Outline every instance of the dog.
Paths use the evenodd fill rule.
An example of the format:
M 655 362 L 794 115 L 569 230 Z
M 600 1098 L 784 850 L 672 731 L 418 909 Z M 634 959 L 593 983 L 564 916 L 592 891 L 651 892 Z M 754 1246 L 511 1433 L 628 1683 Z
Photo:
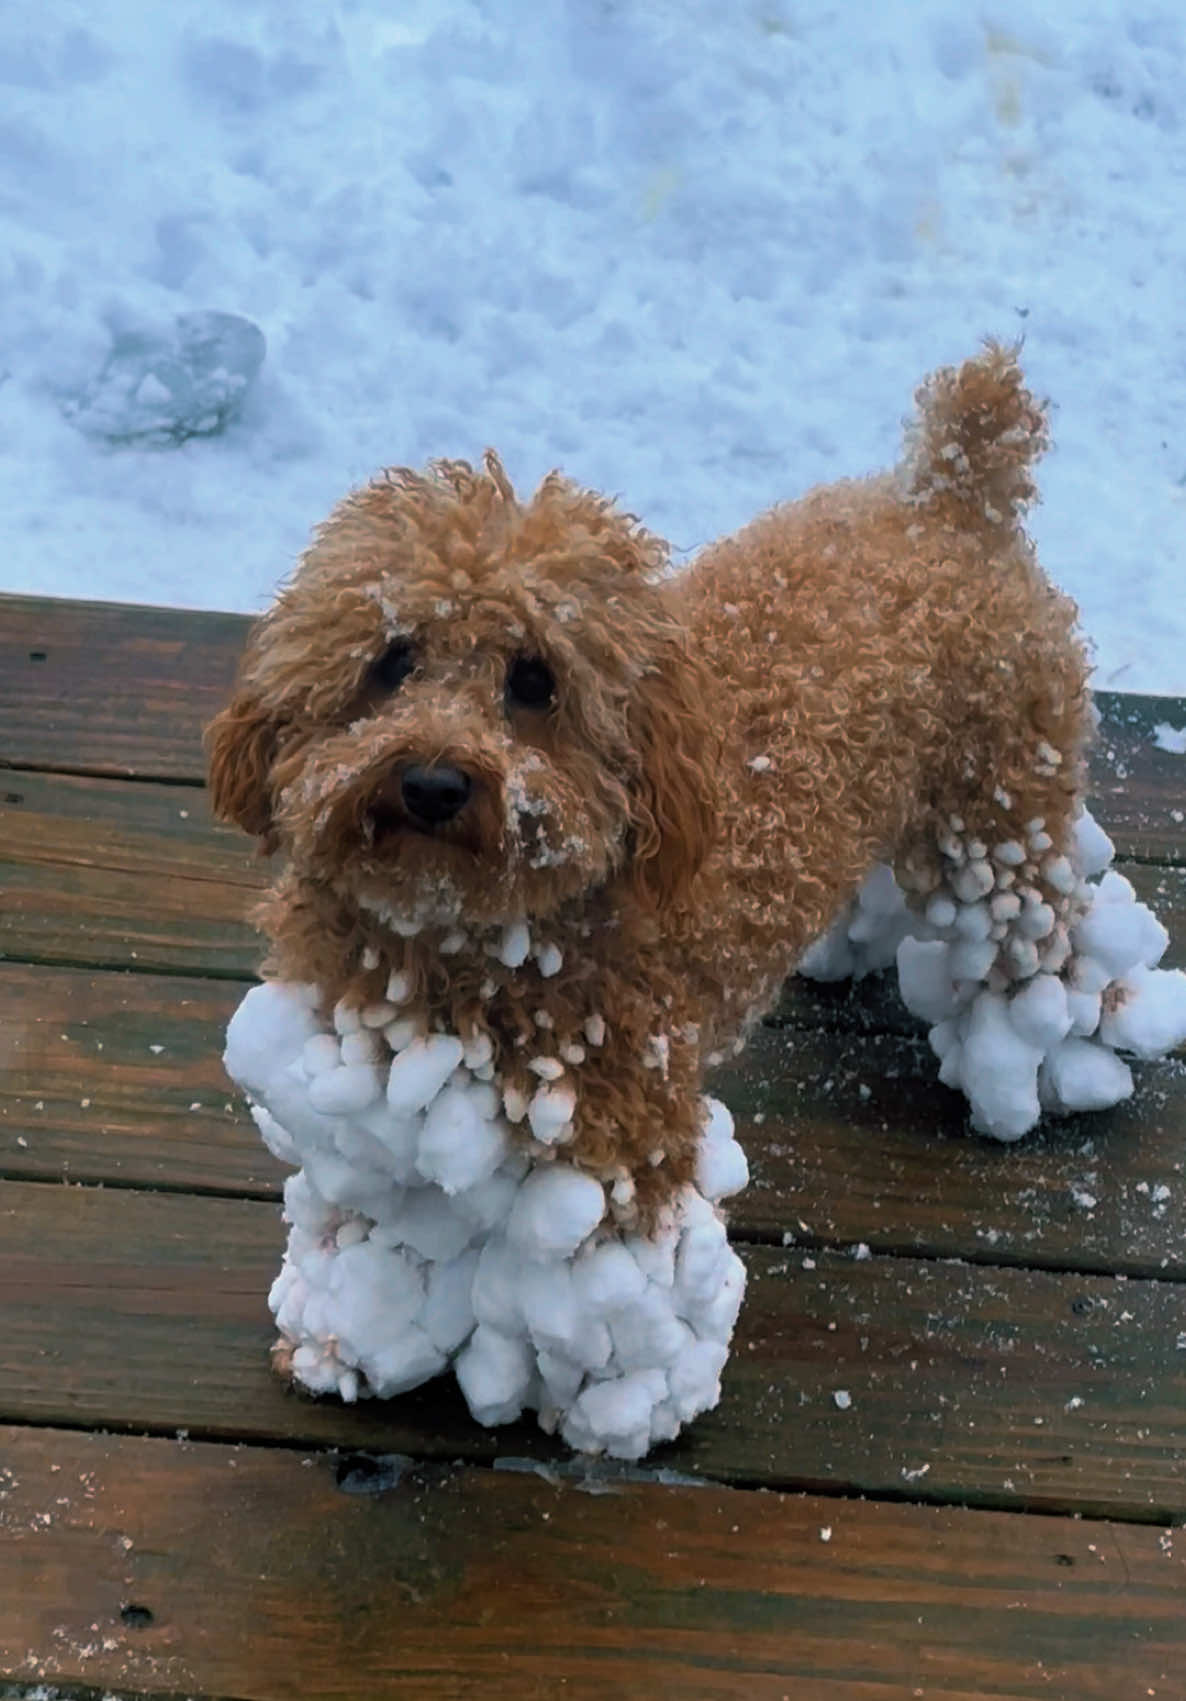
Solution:
M 509 1114 L 522 1123 L 542 1043 L 574 1099 L 570 1160 L 613 1184 L 644 1223 L 693 1172 L 705 1069 L 742 1043 L 804 953 L 879 859 L 917 901 L 938 891 L 962 842 L 968 888 L 994 888 L 989 847 L 1026 844 L 1036 819 L 1054 857 L 1025 853 L 1011 870 L 1056 917 L 1044 956 L 1064 949 L 1076 900 L 1057 858 L 1069 850 L 1092 724 L 1087 663 L 1073 604 L 1043 577 L 1021 520 L 1035 494 L 1031 465 L 1047 443 L 1046 414 L 1025 388 L 1014 352 L 997 345 L 925 385 L 902 467 L 890 475 L 831 486 L 770 512 L 672 575 L 666 546 L 609 501 L 551 474 L 528 503 L 518 502 L 498 458 L 391 472 L 346 499 L 323 524 L 290 583 L 250 636 L 235 697 L 210 728 L 210 782 L 215 812 L 284 854 L 285 868 L 258 916 L 271 945 L 265 975 L 316 984 L 327 1002 L 374 1003 L 394 971 L 408 978 L 424 1025 L 488 1043 Z M 1011 982 L 1040 966 L 1030 941 L 1004 928 L 991 966 Z
M 989 342 L 979 356 L 924 383 L 900 465 L 890 473 L 822 488 L 769 512 L 673 573 L 666 545 L 611 501 L 554 473 L 521 502 L 496 456 L 388 472 L 337 506 L 248 641 L 233 699 L 208 731 L 213 808 L 283 860 L 259 913 L 274 1001 L 233 1029 L 227 1067 L 253 1094 L 268 1143 L 310 1172 L 286 1195 L 293 1238 L 272 1302 L 282 1327 L 281 1363 L 314 1390 L 398 1392 L 457 1358 L 458 1378 L 481 1421 L 501 1421 L 531 1402 L 575 1444 L 636 1456 L 714 1402 L 744 1281 L 715 1204 L 744 1181 L 744 1160 L 703 1093 L 706 1072 L 741 1047 L 798 964 L 819 966 L 820 938 L 875 870 L 908 1004 L 928 1020 L 943 1079 L 968 1093 L 977 1128 L 1012 1140 L 1048 1109 L 1102 1106 L 1132 1090 L 1118 1046 L 1153 1056 L 1186 1036 L 1186 977 L 1153 972 L 1167 936 L 1118 874 L 1092 888 L 1112 849 L 1082 808 L 1094 714 L 1075 605 L 1045 578 L 1023 524 L 1049 428 L 1010 348 Z M 398 1253 L 406 1330 L 368 1358 L 367 1329 L 404 1329 L 383 1297 Z M 458 1233 L 448 1208 L 481 1173 L 499 1193 L 503 1233 L 484 1193 Z M 550 1164 L 555 1186 L 510 1209 L 523 1177 Z M 433 1336 L 434 1281 L 466 1292 Z M 345 1251 L 357 1267 L 351 1304 L 323 1261 Z M 610 1236 L 635 1260 L 595 1263 Z

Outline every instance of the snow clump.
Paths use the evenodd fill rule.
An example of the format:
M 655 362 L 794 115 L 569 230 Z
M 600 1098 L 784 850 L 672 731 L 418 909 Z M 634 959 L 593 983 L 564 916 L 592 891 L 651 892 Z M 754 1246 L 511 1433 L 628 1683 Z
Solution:
M 695 1185 L 682 1187 L 652 1238 L 630 1233 L 615 1220 L 604 1183 L 564 1162 L 553 1144 L 570 1126 L 575 1103 L 567 1090 L 543 1080 L 527 1114 L 546 1156 L 534 1160 L 514 1137 L 497 1084 L 471 1073 L 460 1038 L 385 1028 L 400 1044 L 393 1057 L 363 1014 L 338 1009 L 331 1029 L 320 1020 L 316 988 L 270 981 L 249 991 L 228 1027 L 225 1067 L 248 1095 L 264 1142 L 282 1162 L 300 1166 L 284 1185 L 287 1249 L 269 1298 L 282 1338 L 278 1354 L 296 1380 L 313 1393 L 389 1398 L 452 1368 L 474 1418 L 486 1426 L 510 1422 L 528 1410 L 575 1448 L 635 1460 L 720 1400 L 720 1377 L 745 1286 L 744 1266 L 729 1245 L 718 1202 L 746 1185 L 747 1166 L 725 1106 L 708 1099 Z M 503 942 L 517 956 L 523 941 Z
M 928 1023 L 930 1044 L 940 1060 L 940 1080 L 967 1095 L 974 1129 L 1003 1141 L 1015 1141 L 1035 1126 L 1042 1112 L 1065 1113 L 1107 1108 L 1132 1095 L 1132 1072 L 1120 1052 L 1145 1060 L 1162 1057 L 1186 1041 L 1186 973 L 1158 968 L 1169 934 L 1112 864 L 1114 846 L 1088 812 L 1076 821 L 1071 857 L 1049 856 L 1050 840 L 1036 827 L 1027 848 L 1009 841 L 994 848 L 991 861 L 1006 878 L 979 879 L 981 866 L 992 873 L 988 857 L 966 856 L 921 912 L 911 911 L 888 866 L 875 867 L 857 898 L 801 960 L 798 971 L 821 980 L 866 973 L 896 960 L 901 997 L 910 1011 Z M 1076 894 L 1079 919 L 1064 927 L 1036 893 L 1016 894 L 1006 872 L 1028 855 L 1046 856 L 1041 868 L 1050 885 Z

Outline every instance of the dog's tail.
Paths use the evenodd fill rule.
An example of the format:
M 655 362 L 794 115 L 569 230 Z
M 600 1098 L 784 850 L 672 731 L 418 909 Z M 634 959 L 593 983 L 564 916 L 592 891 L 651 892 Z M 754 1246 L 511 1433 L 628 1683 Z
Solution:
M 1018 531 L 1025 511 L 1038 497 L 1031 466 L 1049 445 L 1047 408 L 1027 390 L 1018 361 L 1019 348 L 988 341 L 982 354 L 959 367 L 937 370 L 917 391 L 918 416 L 908 428 L 904 471 L 908 500 L 964 529 Z

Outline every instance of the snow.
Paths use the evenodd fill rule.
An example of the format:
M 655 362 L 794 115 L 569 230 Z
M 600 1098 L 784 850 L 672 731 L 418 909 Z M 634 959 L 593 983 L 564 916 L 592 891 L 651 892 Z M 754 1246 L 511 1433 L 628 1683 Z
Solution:
M 507 1152 L 507 1135 L 501 1119 L 484 1115 L 486 1106 L 475 1092 L 459 1086 L 442 1090 L 428 1108 L 419 1145 L 418 1165 L 425 1177 L 449 1194 L 457 1194 L 490 1179 L 502 1164 Z
M 406 1114 L 426 1109 L 462 1061 L 464 1050 L 462 1043 L 455 1035 L 432 1035 L 412 1040 L 397 1056 L 391 1066 L 387 1084 L 387 1103 L 396 1112 Z
M 535 954 L 541 973 L 546 979 L 558 974 L 563 965 L 563 956 L 559 948 L 553 943 L 547 943 L 539 948 Z
M 512 1421 L 528 1408 L 576 1448 L 636 1459 L 715 1403 L 746 1279 L 715 1202 L 745 1185 L 748 1173 L 725 1106 L 706 1099 L 697 1186 L 682 1187 L 651 1239 L 643 1240 L 615 1223 L 603 1181 L 554 1158 L 546 1140 L 571 1120 L 576 1099 L 568 1086 L 542 1087 L 533 1104 L 537 1159 L 515 1145 L 497 1084 L 477 1080 L 465 1067 L 461 1040 L 446 1034 L 417 1035 L 388 1063 L 339 1061 L 354 1042 L 376 1044 L 374 1031 L 350 1025 L 341 1006 L 333 1013 L 337 1037 L 319 1028 L 310 989 L 267 983 L 248 992 L 229 1025 L 225 1064 L 254 1099 L 253 1113 L 270 1150 L 300 1167 L 284 1186 L 288 1247 L 270 1296 L 290 1372 L 308 1389 L 352 1401 L 366 1394 L 392 1397 L 452 1367 L 474 1417 L 484 1425 Z M 377 1079 L 374 1099 L 361 1106 L 336 1086 L 327 1105 L 325 1084 L 362 1071 Z
M 314 0 L 182 0 L 170 7 L 46 0 L 0 20 L 0 324 L 0 480 L 6 589 L 195 605 L 261 608 L 333 500 L 382 465 L 499 448 L 515 481 L 529 487 L 554 463 L 614 494 L 685 552 L 811 484 L 888 463 L 913 386 L 929 368 L 965 357 L 983 334 L 1025 334 L 1027 371 L 1059 408 L 1035 531 L 1050 573 L 1075 596 L 1099 649 L 1098 685 L 1186 692 L 1183 560 L 1186 227 L 1179 216 L 1186 147 L 1180 115 L 1186 24 L 1176 0 L 1130 8 L 1079 0 L 1042 12 L 1012 0 L 973 10 L 951 0 L 721 7 L 706 0 L 644 0 L 610 7 L 555 0 L 510 10 L 473 0 L 327 5 Z M 176 447 L 108 446 L 71 425 L 64 409 L 92 392 L 115 343 L 175 333 L 182 314 L 240 314 L 265 334 L 267 358 L 235 421 Z
M 1127 879 L 1110 867 L 1114 846 L 1086 810 L 1075 824 L 1072 847 L 1075 865 L 1062 855 L 1045 857 L 1041 872 L 1062 884 L 1064 867 L 1083 912 L 1070 931 L 1031 891 L 1019 899 L 1006 890 L 985 904 L 977 883 L 960 898 L 964 861 L 916 916 L 887 896 L 891 870 L 880 864 L 831 927 L 800 961 L 799 972 L 826 980 L 840 973 L 865 973 L 895 950 L 899 992 L 909 1011 L 928 1023 L 930 1045 L 940 1060 L 939 1079 L 967 1096 L 974 1129 L 1002 1141 L 1014 1141 L 1032 1129 L 1044 1110 L 1060 1113 L 1105 1108 L 1132 1095 L 1133 1077 L 1119 1051 L 1143 1060 L 1161 1058 L 1186 1041 L 1186 972 L 1159 968 L 1169 935 Z M 996 846 L 993 857 L 1004 869 L 1014 865 L 1012 841 Z M 947 846 L 952 857 L 964 854 L 954 826 Z M 1001 977 L 997 950 L 1011 966 L 1015 978 Z M 1047 837 L 1034 823 L 1030 847 Z M 713 1148 L 706 1137 L 701 1163 Z M 986 922 L 997 931 L 985 940 Z
M 1040 1083 L 1046 1098 L 1064 1111 L 1083 1111 L 1107 1108 L 1128 1098 L 1133 1090 L 1131 1071 L 1116 1053 L 1080 1037 L 1071 1036 L 1053 1048 L 1042 1061 Z
M 309 1084 L 309 1102 L 316 1110 L 328 1114 L 346 1114 L 365 1109 L 383 1094 L 383 1082 L 376 1070 L 365 1066 L 355 1067 L 342 1067 L 320 1074 Z
M 1037 1087 L 1037 1074 L 1044 1050 L 1022 1036 L 1010 1020 L 1009 1003 L 1004 995 L 985 990 L 975 998 L 960 1028 L 959 1041 L 944 1052 L 942 1077 L 947 1085 L 962 1087 L 970 1100 L 974 1126 L 1000 1140 L 1014 1140 L 1034 1126 L 1040 1114 Z
M 575 1095 L 569 1086 L 542 1087 L 534 1094 L 528 1109 L 528 1121 L 535 1138 L 546 1145 L 561 1142 L 571 1133 L 575 1104 Z
M 1040 973 L 1020 987 L 1009 1002 L 1008 1015 L 1013 1028 L 1022 1039 L 1045 1052 L 1067 1036 L 1072 1023 L 1065 986 L 1061 979 L 1050 973 Z
M 525 921 L 520 920 L 507 926 L 503 933 L 497 957 L 505 966 L 513 968 L 521 966 L 526 960 L 531 950 L 531 943 L 529 930 Z
M 1168 945 L 1168 933 L 1145 906 L 1137 903 L 1131 883 L 1113 870 L 1105 873 L 1096 890 L 1096 902 L 1072 934 L 1072 942 L 1079 953 L 1100 963 L 1113 980 L 1140 964 L 1155 965 Z
M 1100 1019 L 1099 1034 L 1103 1043 L 1143 1059 L 1160 1057 L 1179 1044 L 1186 1033 L 1186 973 L 1169 974 L 1138 964 L 1110 988 L 1111 998 Z

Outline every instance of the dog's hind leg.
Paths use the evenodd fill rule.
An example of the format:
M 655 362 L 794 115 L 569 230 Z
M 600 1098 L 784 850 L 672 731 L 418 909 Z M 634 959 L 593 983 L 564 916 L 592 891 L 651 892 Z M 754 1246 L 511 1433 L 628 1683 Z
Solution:
M 1111 871 L 1112 843 L 1082 807 L 1082 746 L 1078 730 L 1057 744 L 1035 733 L 1031 722 L 1025 741 L 987 782 L 952 788 L 941 806 L 931 806 L 903 843 L 896 866 L 919 924 L 898 949 L 899 984 L 907 1006 L 930 1023 L 931 1044 L 941 1059 L 940 1079 L 967 1093 L 976 1129 L 1002 1139 L 1016 1139 L 1034 1125 L 1041 1112 L 1104 1108 L 1131 1094 L 1132 1076 L 1117 1050 L 1158 1057 L 1186 1039 L 1186 975 L 1156 969 L 1169 937 L 1126 880 Z

